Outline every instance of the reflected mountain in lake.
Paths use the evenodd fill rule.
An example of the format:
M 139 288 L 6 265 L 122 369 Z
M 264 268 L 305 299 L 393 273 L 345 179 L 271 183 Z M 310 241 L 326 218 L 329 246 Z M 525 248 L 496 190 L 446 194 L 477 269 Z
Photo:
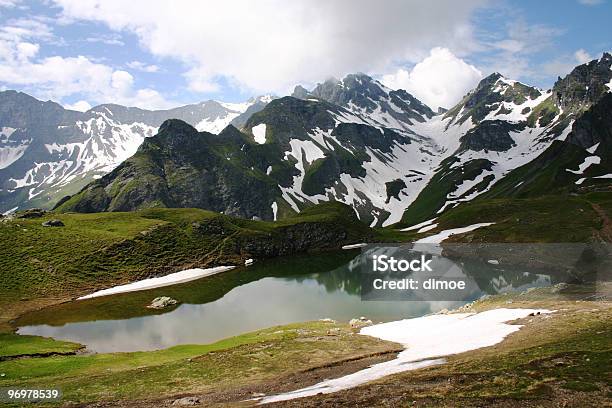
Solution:
M 519 271 L 485 268 L 469 262 L 459 263 L 445 259 L 455 272 L 475 283 L 468 299 L 449 301 L 361 301 L 360 255 L 356 250 L 331 253 L 279 258 L 188 283 L 162 288 L 67 303 L 26 315 L 16 322 L 20 334 L 33 334 L 79 342 L 96 352 L 151 350 L 169 347 L 180 344 L 207 343 L 253 330 L 296 322 L 328 318 L 344 321 L 360 316 L 366 316 L 376 322 L 388 321 L 420 316 L 444 309 L 458 307 L 485 294 L 492 294 L 535 286 L 546 286 L 555 283 L 550 276 Z M 163 295 L 178 299 L 179 305 L 160 311 L 145 308 L 153 298 Z

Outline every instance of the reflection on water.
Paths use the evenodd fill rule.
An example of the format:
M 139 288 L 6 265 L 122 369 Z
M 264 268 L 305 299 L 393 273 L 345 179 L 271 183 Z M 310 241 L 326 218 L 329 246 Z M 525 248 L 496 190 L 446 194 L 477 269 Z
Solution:
M 91 350 L 99 352 L 147 350 L 164 348 L 180 344 L 207 343 L 249 331 L 288 323 L 326 318 L 347 321 L 354 317 L 365 316 L 377 322 L 420 316 L 446 308 L 454 308 L 487 294 L 552 284 L 551 277 L 522 271 L 508 271 L 486 268 L 486 275 L 476 267 L 463 264 L 457 266 L 467 278 L 476 283 L 468 298 L 461 301 L 362 301 L 360 294 L 360 276 L 354 262 L 349 262 L 357 253 L 347 251 L 343 253 L 296 257 L 263 262 L 251 268 L 227 272 L 213 277 L 170 287 L 69 303 L 27 315 L 18 321 L 19 333 L 41 335 L 83 343 Z M 153 311 L 145 307 L 155 296 L 169 295 L 181 302 L 180 306 L 164 311 Z

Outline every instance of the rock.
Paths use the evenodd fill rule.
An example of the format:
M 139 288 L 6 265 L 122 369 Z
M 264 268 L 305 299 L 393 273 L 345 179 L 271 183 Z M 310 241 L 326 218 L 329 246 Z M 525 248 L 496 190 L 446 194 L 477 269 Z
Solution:
M 252 220 L 255 221 L 262 221 L 262 219 L 260 217 L 256 216 L 252 216 Z
M 166 296 L 162 296 L 154 299 L 153 300 L 150 305 L 147 306 L 147 308 L 158 309 L 162 309 L 169 306 L 174 305 L 178 303 L 177 300 L 171 298 Z
M 26 219 L 33 218 L 39 218 L 46 214 L 46 211 L 42 209 L 38 208 L 31 208 L 33 209 L 28 209 L 17 214 L 16 218 Z
M 323 318 L 318 320 L 321 322 L 328 323 L 336 323 L 336 321 L 330 318 Z
M 244 264 L 245 266 L 249 266 L 253 264 L 254 262 L 254 260 L 252 259 L 248 259 L 246 260 L 245 260 Z
M 62 227 L 65 225 L 61 220 L 57 219 L 52 219 L 42 223 L 42 226 L 45 227 Z
M 552 293 L 559 293 L 559 292 L 564 290 L 564 289 L 568 288 L 569 285 L 566 283 L 562 282 L 553 286 L 553 287 L 551 290 Z
M 175 400 L 172 404 L 174 406 L 195 406 L 200 404 L 200 402 L 199 398 L 195 397 L 186 397 Z
M 351 319 L 349 323 L 352 329 L 353 328 L 360 328 L 373 325 L 372 321 L 362 316 L 358 319 Z
M 509 123 L 501 120 L 488 120 L 480 124 L 467 132 L 461 139 L 460 150 L 486 151 L 506 151 L 517 145 L 510 135 L 511 132 L 521 130 L 521 125 Z
M 340 335 L 341 331 L 340 328 L 332 328 L 326 331 L 328 332 L 326 334 L 329 336 L 335 336 Z

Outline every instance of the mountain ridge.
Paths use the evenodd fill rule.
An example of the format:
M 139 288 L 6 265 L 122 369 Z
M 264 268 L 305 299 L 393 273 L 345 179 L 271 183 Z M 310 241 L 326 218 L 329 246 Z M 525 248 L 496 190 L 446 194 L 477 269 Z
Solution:
M 341 80 L 328 80 L 309 90 L 297 85 L 293 95 L 276 99 L 248 117 L 240 129 L 229 125 L 217 136 L 193 129 L 179 131 L 178 121 L 165 126 L 130 159 L 114 171 L 86 186 L 76 195 L 64 201 L 59 209 L 65 211 L 106 211 L 133 210 L 155 206 L 195 206 L 247 218 L 274 220 L 289 216 L 323 201 L 339 201 L 352 207 L 363 222 L 372 226 L 408 227 L 431 219 L 453 207 L 487 195 L 512 194 L 508 187 L 501 189 L 498 184 L 522 174 L 519 169 L 551 156 L 547 149 L 559 149 L 559 143 L 574 143 L 586 152 L 567 162 L 568 170 L 560 167 L 563 155 L 553 159 L 560 162 L 554 166 L 569 174 L 560 178 L 565 194 L 595 183 L 606 183 L 608 171 L 607 142 L 587 153 L 598 140 L 591 127 L 608 130 L 609 123 L 599 118 L 607 113 L 609 92 L 602 92 L 611 77 L 612 59 L 606 53 L 601 58 L 578 67 L 547 92 L 494 73 L 485 78 L 455 106 L 437 114 L 404 90 L 392 90 L 365 74 L 352 74 Z M 149 189 L 158 193 L 148 196 L 138 189 L 126 191 L 127 180 L 149 180 L 155 177 L 156 183 Z M 200 141 L 192 146 L 192 140 L 183 140 L 178 150 L 171 150 L 173 132 L 184 133 Z M 587 87 L 594 82 L 599 90 L 586 98 L 576 96 L 576 84 Z M 150 144 L 163 139 L 167 142 L 152 149 Z M 214 194 L 221 198 L 213 203 Z M 143 159 L 147 166 L 137 165 Z
M 43 102 L 23 93 L 15 91 L 0 92 L 0 194 L 0 210 L 5 211 L 15 207 L 32 206 L 49 206 L 65 195 L 75 193 L 90 181 L 107 173 L 126 159 L 132 156 L 145 138 L 154 135 L 165 119 L 177 117 L 189 122 L 201 130 L 219 132 L 230 123 L 244 123 L 249 116 L 264 107 L 273 97 L 267 96 L 254 98 L 242 104 L 225 104 L 212 100 L 165 110 L 154 111 L 114 104 L 100 104 L 84 112 L 66 109 L 52 101 Z

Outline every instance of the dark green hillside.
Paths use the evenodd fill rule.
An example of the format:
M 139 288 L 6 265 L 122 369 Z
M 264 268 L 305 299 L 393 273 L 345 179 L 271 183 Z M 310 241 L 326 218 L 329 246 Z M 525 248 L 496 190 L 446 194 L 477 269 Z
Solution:
M 293 217 L 274 223 L 241 219 L 199 209 L 171 209 L 157 208 L 128 213 L 123 212 L 84 214 L 48 214 L 41 218 L 23 219 L 5 219 L 0 224 L 0 285 L 3 295 L 0 301 L 1 319 L 7 319 L 18 310 L 26 310 L 52 298 L 58 300 L 80 296 L 95 290 L 144 278 L 164 275 L 188 268 L 224 265 L 242 265 L 247 258 L 259 259 L 310 251 L 337 249 L 346 244 L 365 241 L 384 240 L 383 236 L 358 221 L 352 208 L 336 202 L 314 206 Z M 41 223 L 52 218 L 59 218 L 65 227 L 42 227 Z
M 258 145 L 231 125 L 218 135 L 203 132 L 199 133 L 192 127 L 184 122 L 170 119 L 162 125 L 158 134 L 145 140 L 135 155 L 124 162 L 109 174 L 85 187 L 81 192 L 61 203 L 56 210 L 63 212 L 73 211 L 80 212 L 129 211 L 160 207 L 203 208 L 249 218 L 255 216 L 266 219 L 273 219 L 271 204 L 281 195 L 277 184 L 288 184 L 295 171 L 289 162 L 283 161 L 276 146 Z M 267 174 L 268 165 L 272 170 Z
M 598 241 L 612 242 L 612 191 L 574 196 L 551 195 L 529 198 L 508 198 L 482 199 L 464 203 L 447 211 L 436 219 L 437 227 L 426 234 L 430 235 L 442 230 L 463 227 L 479 223 L 494 223 L 493 225 L 449 238 L 447 242 L 510 243 L 584 243 Z
M 447 200 L 447 196 L 453 192 L 466 180 L 474 180 L 483 170 L 491 168 L 491 163 L 485 159 L 480 159 L 472 160 L 456 167 L 451 167 L 458 160 L 452 156 L 444 160 L 434 176 L 427 185 L 420 193 L 415 200 L 405 212 L 397 226 L 414 225 L 427 220 L 435 216 L 438 210 L 442 209 Z M 473 187 L 479 191 L 484 189 L 490 180 L 484 179 L 484 185 L 477 185 Z

